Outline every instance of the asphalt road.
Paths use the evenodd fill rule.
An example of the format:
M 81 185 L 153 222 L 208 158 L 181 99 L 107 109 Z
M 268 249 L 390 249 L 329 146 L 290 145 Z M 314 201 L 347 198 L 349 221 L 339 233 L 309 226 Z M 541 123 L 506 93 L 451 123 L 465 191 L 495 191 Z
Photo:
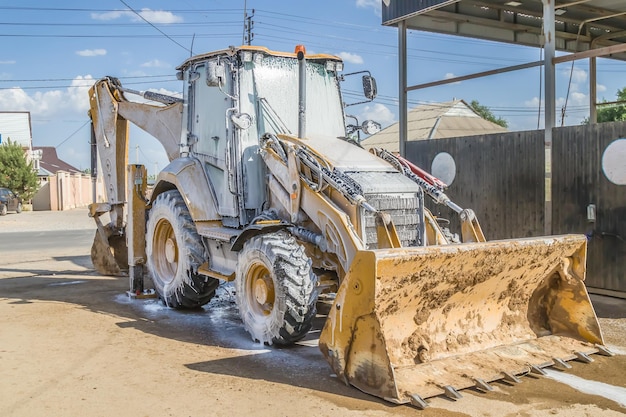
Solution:
M 5 254 L 24 252 L 34 252 L 58 248 L 62 245 L 62 250 L 82 249 L 90 247 L 93 241 L 94 235 L 94 230 L 83 229 L 81 230 L 32 231 L 16 232 L 0 232 L 0 253 Z

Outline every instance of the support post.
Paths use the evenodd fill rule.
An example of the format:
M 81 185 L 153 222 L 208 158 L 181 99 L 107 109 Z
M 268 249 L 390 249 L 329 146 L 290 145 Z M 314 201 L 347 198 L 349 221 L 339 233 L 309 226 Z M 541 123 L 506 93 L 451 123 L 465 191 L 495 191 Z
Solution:
M 399 73 L 398 72 L 399 81 L 399 152 L 402 157 L 406 158 L 406 143 L 408 139 L 407 115 L 407 55 L 406 32 L 407 24 L 405 20 L 401 20 L 398 24 L 398 55 L 399 59 L 398 63 Z
M 555 124 L 556 89 L 555 72 L 555 65 L 554 61 L 556 45 L 555 22 L 555 7 L 554 0 L 542 0 L 543 4 L 543 32 L 545 56 L 544 55 L 545 101 L 544 105 L 545 117 L 544 144 L 544 228 L 544 234 L 548 235 L 552 235 L 552 161 L 552 135 Z
M 90 143 L 91 147 L 90 162 L 92 190 L 92 203 L 97 203 L 97 157 L 98 159 L 97 150 L 97 146 L 96 139 L 93 121 L 90 124 Z
M 146 200 L 145 196 L 147 188 L 147 171 L 144 165 L 132 164 L 127 167 L 128 188 L 128 207 L 126 231 L 128 250 L 129 280 L 129 296 L 141 298 L 146 297 L 147 293 L 144 287 L 144 268 L 146 261 L 145 243 L 146 227 Z
M 589 60 L 589 85 L 590 115 L 589 120 L 590 124 L 597 124 L 597 76 L 596 57 L 590 57 Z

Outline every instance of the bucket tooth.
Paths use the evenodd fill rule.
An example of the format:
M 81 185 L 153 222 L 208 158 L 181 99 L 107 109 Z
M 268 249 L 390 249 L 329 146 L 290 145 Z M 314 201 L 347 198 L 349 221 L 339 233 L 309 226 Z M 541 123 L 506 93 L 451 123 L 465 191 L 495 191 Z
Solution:
M 492 386 L 481 378 L 476 378 L 474 379 L 475 383 L 475 387 L 480 390 L 485 392 L 492 391 L 494 390 L 493 386 Z
M 570 369 L 573 367 L 561 359 L 557 358 L 553 358 L 554 364 L 555 367 L 561 369 Z
M 538 366 L 534 365 L 531 365 L 530 367 L 530 371 L 531 373 L 543 376 L 547 375 L 547 374 L 543 369 Z
M 416 407 L 423 410 L 424 409 L 428 407 L 428 403 L 421 397 L 417 394 L 411 394 L 410 396 L 411 400 L 411 404 Z
M 594 361 L 591 357 L 584 353 L 579 351 L 577 351 L 576 353 L 575 351 L 576 359 L 579 360 L 581 362 L 586 363 L 590 363 Z
M 448 398 L 455 400 L 463 398 L 462 397 L 462 395 L 453 387 L 449 385 L 447 385 L 443 387 L 444 391 L 444 395 Z
M 520 379 L 514 375 L 508 372 L 505 371 L 501 373 L 504 375 L 504 380 L 505 380 L 511 383 L 520 383 L 522 382 L 521 379 Z
M 605 356 L 614 356 L 615 354 L 606 347 L 607 346 L 596 344 L 595 346 L 598 351 L 599 354 Z

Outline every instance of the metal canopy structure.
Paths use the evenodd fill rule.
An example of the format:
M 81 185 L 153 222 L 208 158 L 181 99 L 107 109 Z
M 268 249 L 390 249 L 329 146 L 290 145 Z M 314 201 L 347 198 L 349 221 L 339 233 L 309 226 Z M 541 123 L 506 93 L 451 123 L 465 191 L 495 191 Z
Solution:
M 410 0 L 382 0 L 382 25 L 398 27 L 399 109 L 399 150 L 401 155 L 406 156 L 407 124 L 407 91 L 543 65 L 544 69 L 545 159 L 545 233 L 551 235 L 552 223 L 552 130 L 555 126 L 556 116 L 556 93 L 555 66 L 560 63 L 589 58 L 590 121 L 595 124 L 597 99 L 596 86 L 596 57 L 603 57 L 626 61 L 626 0 Z M 406 34 L 408 29 L 418 30 L 544 48 L 544 60 L 415 86 L 407 86 L 407 45 Z M 556 57 L 556 51 L 566 52 L 562 56 Z
M 542 0 L 486 0 L 482 1 L 468 0 L 393 1 L 383 2 L 383 25 L 395 26 L 401 21 L 406 22 L 407 28 L 516 44 L 534 47 L 540 47 L 544 45 L 542 29 L 544 6 Z M 554 28 L 556 50 L 573 53 L 599 48 L 620 45 L 626 43 L 626 0 L 555 0 L 554 4 L 555 16 Z M 607 54 L 607 57 L 626 60 L 626 53 Z

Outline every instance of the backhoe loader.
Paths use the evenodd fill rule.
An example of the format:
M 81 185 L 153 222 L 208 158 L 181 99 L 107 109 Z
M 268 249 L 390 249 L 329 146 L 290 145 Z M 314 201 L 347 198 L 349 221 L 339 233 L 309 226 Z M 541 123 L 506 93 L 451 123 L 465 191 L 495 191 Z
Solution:
M 486 241 L 475 214 L 455 204 L 445 193 L 443 184 L 399 156 L 378 148 L 368 152 L 353 142 L 346 131 L 345 102 L 339 86 L 346 77 L 340 57 L 308 53 L 299 45 L 294 53 L 282 53 L 255 46 L 241 46 L 190 57 L 176 70 L 183 85 L 182 98 L 127 89 L 113 76 L 98 80 L 89 92 L 93 136 L 100 162 L 99 174 L 105 185 L 107 199 L 89 206 L 98 228 L 92 249 L 93 264 L 102 274 L 129 274 L 133 293 L 143 290 L 143 275 L 149 276 L 159 297 L 172 308 L 194 308 L 210 302 L 220 282 L 235 281 L 236 302 L 243 325 L 253 339 L 266 344 L 291 345 L 304 337 L 311 328 L 319 295 L 326 292 L 333 301 L 318 346 L 340 380 L 388 401 L 426 407 L 430 396 L 461 397 L 459 390 L 470 387 L 489 391 L 494 380 L 516 381 L 527 372 L 543 373 L 544 366 L 568 366 L 567 360 L 591 361 L 590 353 L 611 354 L 604 346 L 601 331 L 585 286 L 586 237 L 573 235 L 493 241 Z M 171 162 L 159 174 L 151 194 L 146 196 L 146 174 L 143 166 L 128 165 L 128 122 L 145 130 L 161 142 Z M 462 225 L 460 237 L 443 228 L 423 203 L 426 197 L 457 212 Z M 376 82 L 368 73 L 361 77 L 367 101 L 375 98 Z M 371 132 L 375 124 L 367 120 L 356 128 Z M 125 97 L 139 94 L 151 103 L 131 101 Z M 99 216 L 107 213 L 111 221 L 104 225 Z

